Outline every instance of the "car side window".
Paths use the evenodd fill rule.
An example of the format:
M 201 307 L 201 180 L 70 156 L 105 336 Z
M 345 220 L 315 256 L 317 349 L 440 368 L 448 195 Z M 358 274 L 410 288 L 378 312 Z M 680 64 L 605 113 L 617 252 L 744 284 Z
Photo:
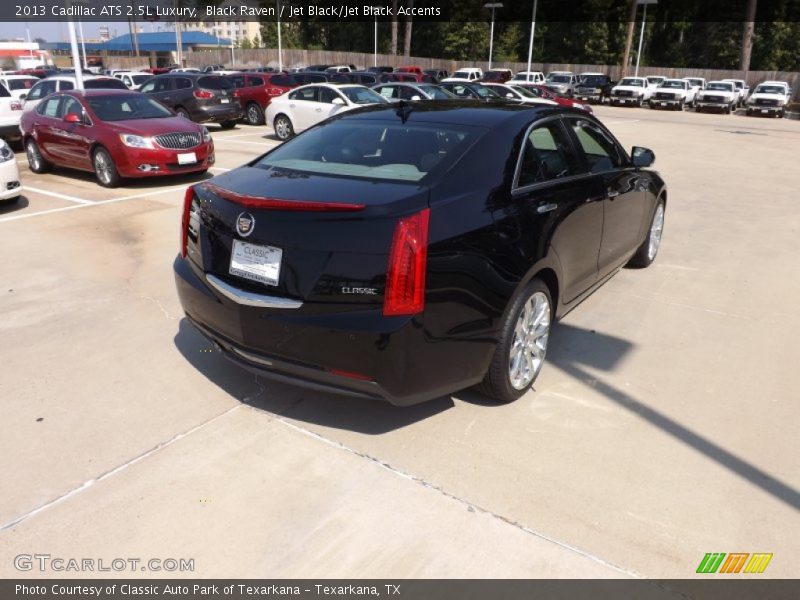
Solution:
M 586 156 L 590 172 L 595 173 L 600 173 L 621 167 L 624 163 L 615 143 L 610 139 L 606 133 L 593 123 L 585 119 L 570 119 L 570 124 Z
M 176 78 L 174 81 L 174 85 L 175 89 L 188 89 L 192 88 L 192 80 L 188 78 Z M 157 90 L 160 91 L 167 91 L 166 90 Z
M 54 82 L 42 82 L 34 85 L 27 97 L 28 100 L 37 100 L 43 97 L 54 90 L 55 88 Z
M 317 101 L 317 87 L 309 87 L 294 91 L 290 96 L 291 100 L 313 101 Z
M 42 103 L 42 108 L 40 112 L 43 116 L 54 118 L 58 118 L 58 108 L 62 97 L 58 95 L 49 98 Z
M 263 86 L 264 84 L 264 79 L 260 77 L 250 77 L 247 85 L 250 87 L 256 87 Z
M 74 98 L 68 96 L 64 96 L 64 100 L 61 105 L 60 109 L 57 116 L 61 118 L 68 114 L 76 114 L 79 116 L 83 116 L 83 108 L 81 104 Z
M 377 93 L 384 97 L 388 99 L 397 97 L 397 88 L 394 86 L 390 86 L 382 86 L 376 89 Z
M 139 91 L 143 93 L 152 93 L 154 90 L 156 81 L 154 80 L 150 80 L 148 81 L 142 85 Z
M 170 78 L 162 78 L 155 80 L 155 86 L 153 91 L 157 93 L 162 92 L 168 91 L 170 88 Z
M 517 187 L 524 187 L 530 185 L 568 177 L 579 173 L 578 161 L 573 152 L 566 134 L 561 126 L 559 121 L 553 120 L 544 123 L 532 129 L 525 140 L 517 180 Z
M 59 91 L 65 91 L 74 89 L 74 84 L 70 81 L 65 80 L 60 82 L 59 87 Z
M 317 102 L 328 103 L 332 103 L 335 98 L 340 97 L 338 93 L 333 90 L 329 88 L 320 88 Z
M 419 92 L 412 88 L 406 87 L 400 88 L 400 98 L 407 100 L 410 100 L 414 95 L 420 96 Z

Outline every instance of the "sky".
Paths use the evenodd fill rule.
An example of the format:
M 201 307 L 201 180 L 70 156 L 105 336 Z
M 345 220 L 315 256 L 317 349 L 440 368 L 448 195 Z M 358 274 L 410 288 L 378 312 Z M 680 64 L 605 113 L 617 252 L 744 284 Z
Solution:
M 29 24 L 31 40 L 40 37 L 49 42 L 69 41 L 67 27 L 65 22 L 39 22 Z M 97 38 L 99 34 L 99 26 L 108 25 L 110 29 L 110 34 L 112 38 L 116 35 L 124 35 L 129 33 L 128 21 L 107 23 L 91 22 L 83 23 L 83 30 L 86 38 Z M 0 22 L 0 39 L 9 39 L 26 36 L 24 24 L 12 22 Z M 156 31 L 162 26 L 156 25 L 154 30 L 151 23 L 138 23 L 144 32 Z

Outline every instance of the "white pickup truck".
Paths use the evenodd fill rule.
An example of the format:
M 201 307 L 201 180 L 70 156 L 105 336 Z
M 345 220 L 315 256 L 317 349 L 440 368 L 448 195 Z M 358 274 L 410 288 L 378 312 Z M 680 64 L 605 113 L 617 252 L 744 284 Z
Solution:
M 791 93 L 789 87 L 785 82 L 771 81 L 766 81 L 759 84 L 755 89 L 749 98 L 746 105 L 746 113 L 748 116 L 755 115 L 763 115 L 784 117 L 787 104 Z
M 650 109 L 663 108 L 674 108 L 680 110 L 686 105 L 692 105 L 695 99 L 696 93 L 694 88 L 684 79 L 665 79 L 655 91 L 651 97 L 649 103 Z
M 642 106 L 643 103 L 650 100 L 652 91 L 648 84 L 646 79 L 642 77 L 624 77 L 617 85 L 612 88 L 609 99 L 612 106 L 629 104 L 638 106 Z
M 708 83 L 705 90 L 697 94 L 695 104 L 695 108 L 696 112 L 701 112 L 705 110 L 716 110 L 731 114 L 735 108 L 738 95 L 735 86 L 732 82 L 720 81 L 713 81 Z
M 737 106 L 744 106 L 748 96 L 749 92 L 749 88 L 744 80 L 738 79 L 724 79 L 721 81 L 733 83 L 737 93 Z

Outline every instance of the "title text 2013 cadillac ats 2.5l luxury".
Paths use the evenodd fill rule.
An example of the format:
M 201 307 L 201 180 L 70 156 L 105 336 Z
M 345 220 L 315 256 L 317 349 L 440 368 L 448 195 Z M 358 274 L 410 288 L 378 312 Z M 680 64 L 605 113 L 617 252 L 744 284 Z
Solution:
M 485 394 L 503 403 L 517 399 L 529 389 L 543 365 L 552 324 L 626 264 L 645 268 L 655 259 L 661 239 L 667 195 L 659 174 L 645 169 L 655 160 L 652 151 L 635 146 L 630 156 L 598 120 L 582 111 L 557 106 L 431 101 L 360 109 L 327 120 L 242 167 L 187 189 L 184 203 L 181 250 L 173 265 L 180 299 L 188 319 L 230 359 L 265 376 L 316 389 L 410 405 L 475 385 Z

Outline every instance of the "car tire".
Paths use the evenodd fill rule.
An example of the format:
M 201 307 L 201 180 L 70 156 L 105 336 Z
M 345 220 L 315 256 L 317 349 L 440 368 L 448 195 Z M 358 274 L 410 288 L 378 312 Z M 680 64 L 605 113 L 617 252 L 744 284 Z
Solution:
M 98 183 L 103 187 L 112 188 L 117 187 L 121 182 L 121 178 L 118 172 L 115 164 L 109 152 L 104 147 L 98 147 L 94 152 L 92 156 L 92 162 Z
M 752 116 L 752 112 L 751 109 L 746 109 L 746 116 Z
M 25 145 L 26 154 L 31 171 L 38 174 L 46 173 L 52 168 L 52 164 L 50 163 L 43 157 L 36 141 L 30 138 Z
M 225 120 L 227 121 L 220 122 L 220 127 L 225 130 L 234 128 L 236 124 L 236 120 Z
M 285 114 L 280 114 L 274 119 L 273 126 L 275 133 L 279 140 L 284 141 L 290 139 L 294 134 L 293 126 L 290 119 Z
M 678 106 L 677 105 L 677 110 L 682 112 L 684 109 L 684 100 L 680 100 Z
M 657 203 L 651 220 L 651 224 L 646 237 L 626 266 L 634 268 L 647 268 L 655 259 L 659 250 L 663 232 L 665 213 L 665 202 L 660 198 Z
M 549 288 L 541 279 L 533 279 L 513 300 L 506 313 L 494 355 L 483 380 L 476 388 L 480 393 L 500 403 L 512 402 L 526 393 L 537 379 L 544 361 L 555 312 Z M 531 330 L 532 320 L 539 323 Z M 527 319 L 528 331 L 524 331 Z
M 725 114 L 731 114 L 732 112 L 732 105 L 727 105 L 725 110 Z
M 17 196 L 1 200 L 0 201 L 0 206 L 5 205 L 11 205 L 16 203 L 20 200 L 21 196 L 22 195 L 17 195 Z
M 175 111 L 179 117 L 180 116 L 186 118 L 187 120 L 191 120 L 190 114 L 189 113 L 186 109 L 182 107 L 179 107 L 175 109 Z
M 637 104 L 638 107 L 642 107 L 644 102 L 642 97 L 639 97 Z
M 264 125 L 264 115 L 263 111 L 259 105 L 254 102 L 252 102 L 247 105 L 246 112 L 246 119 L 248 124 L 252 126 Z

